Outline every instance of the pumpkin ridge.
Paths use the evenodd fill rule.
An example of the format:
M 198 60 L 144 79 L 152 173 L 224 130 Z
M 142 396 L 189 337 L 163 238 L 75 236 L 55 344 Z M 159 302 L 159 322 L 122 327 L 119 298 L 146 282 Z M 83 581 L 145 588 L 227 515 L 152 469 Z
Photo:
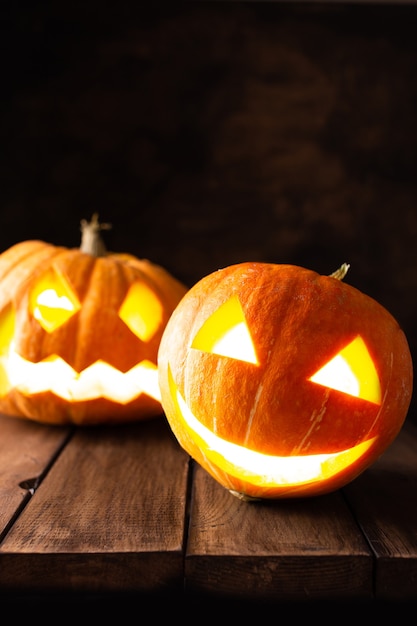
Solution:
M 2 296 L 8 299 L 13 299 L 14 295 L 27 288 L 27 284 L 32 279 L 34 275 L 41 273 L 42 269 L 42 264 L 48 262 L 50 258 L 59 254 L 60 249 L 55 249 L 50 245 L 40 241 L 30 241 L 28 242 L 22 242 L 17 244 L 0 255 L 0 275 L 2 284 L 2 288 L 0 292 L 0 308 L 2 308 L 1 301 Z
M 167 307 L 173 309 L 188 289 L 185 285 L 160 265 L 150 262 L 146 259 L 140 259 L 133 256 L 121 253 L 112 253 L 108 256 L 118 262 L 123 263 L 131 267 L 153 283 L 155 289 L 158 290 L 162 301 L 164 301 Z

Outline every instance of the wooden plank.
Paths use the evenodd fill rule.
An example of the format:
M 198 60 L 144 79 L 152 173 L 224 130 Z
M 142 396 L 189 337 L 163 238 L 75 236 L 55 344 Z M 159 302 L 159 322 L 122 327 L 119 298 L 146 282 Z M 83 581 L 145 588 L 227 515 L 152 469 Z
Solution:
M 4 536 L 9 526 L 30 497 L 33 490 L 42 479 L 48 468 L 72 432 L 71 428 L 40 425 L 34 422 L 0 414 L 0 497 L 1 501 L 0 514 L 0 539 Z
M 310 499 L 295 499 L 268 501 L 242 502 L 217 483 L 200 467 L 196 465 L 185 568 L 186 589 L 193 592 L 215 594 L 234 599 L 265 601 L 293 601 L 315 599 L 369 599 L 372 595 L 372 554 L 343 499 L 340 492 Z
M 410 423 L 406 423 L 398 437 L 379 460 L 345 489 L 347 498 L 376 556 L 375 597 L 384 601 L 417 600 L 417 427 Z
M 0 548 L 0 589 L 25 589 L 47 591 L 161 591 L 183 586 L 183 544 L 188 466 L 188 458 L 174 439 L 165 419 L 161 417 L 133 425 L 78 429 L 7 536 Z

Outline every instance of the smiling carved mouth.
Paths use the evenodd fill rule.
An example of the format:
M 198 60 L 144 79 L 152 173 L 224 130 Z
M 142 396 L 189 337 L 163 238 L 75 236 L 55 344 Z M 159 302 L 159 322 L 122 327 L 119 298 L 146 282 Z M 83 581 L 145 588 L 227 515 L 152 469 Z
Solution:
M 206 458 L 216 467 L 235 477 L 244 479 L 254 485 L 266 487 L 297 486 L 307 483 L 326 480 L 341 472 L 361 458 L 372 446 L 376 438 L 369 439 L 351 448 L 334 453 L 325 454 L 287 456 L 276 456 L 260 453 L 228 441 L 218 436 L 200 422 L 190 410 L 178 389 L 169 370 L 169 380 L 171 395 L 176 405 L 176 409 L 186 431 L 192 438 Z

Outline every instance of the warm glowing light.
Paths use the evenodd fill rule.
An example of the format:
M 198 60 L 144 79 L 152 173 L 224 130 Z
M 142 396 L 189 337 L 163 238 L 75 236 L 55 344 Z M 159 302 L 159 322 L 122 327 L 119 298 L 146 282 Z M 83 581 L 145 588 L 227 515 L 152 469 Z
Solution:
M 0 395 L 5 395 L 8 391 L 10 386 L 6 368 L 2 367 L 2 361 L 7 361 L 10 346 L 13 340 L 15 325 L 15 312 L 14 307 L 9 303 L 0 313 L 0 327 L 1 331 L 0 336 Z
M 0 355 L 6 355 L 13 340 L 15 328 L 15 312 L 14 308 L 12 304 L 8 304 L 0 313 L 0 327 L 1 331 L 0 336 Z
M 377 372 L 369 353 L 363 340 L 358 336 L 337 355 L 309 379 L 313 382 L 331 388 L 376 404 L 381 404 L 381 391 L 380 384 Z
M 127 404 L 143 393 L 161 402 L 156 365 L 146 359 L 126 372 L 121 372 L 100 359 L 81 372 L 77 372 L 59 356 L 53 355 L 37 363 L 25 360 L 14 349 L 15 314 L 14 307 L 10 304 L 0 314 L 0 396 L 4 396 L 14 388 L 27 396 L 48 391 L 66 400 L 73 402 L 90 400 L 96 398 L 105 398 L 120 404 Z M 80 304 L 68 283 L 59 273 L 52 269 L 47 271 L 30 293 L 30 305 L 32 313 L 46 331 L 51 332 L 63 323 L 80 308 Z M 145 287 L 144 289 L 131 289 L 122 308 L 125 320 L 144 340 L 151 337 L 162 320 L 162 307 L 152 292 Z M 146 297 L 145 313 L 140 319 L 133 310 L 134 302 L 140 293 Z M 127 318 L 130 310 L 131 317 Z
M 89 400 L 101 397 L 122 404 L 127 404 L 143 393 L 160 402 L 160 395 L 156 365 L 147 360 L 143 361 L 124 373 L 100 360 L 80 372 L 76 372 L 72 367 L 59 357 L 54 355 L 38 363 L 33 363 L 22 358 L 13 349 L 13 344 L 8 354 L 0 357 L 0 395 L 6 395 L 12 387 L 24 394 L 29 395 L 49 391 L 62 398 L 72 402 Z
M 258 362 L 255 350 L 245 319 L 241 306 L 237 297 L 233 297 L 221 305 L 215 312 L 203 325 L 197 333 L 192 343 L 191 347 L 202 351 L 252 363 L 257 364 Z
M 151 289 L 144 284 L 137 282 L 131 286 L 125 299 L 119 311 L 119 317 L 123 320 L 133 333 L 143 341 L 149 341 L 157 330 L 162 322 L 163 314 L 162 306 L 160 301 Z
M 81 308 L 78 298 L 65 277 L 54 268 L 50 268 L 37 282 L 30 294 L 29 307 L 33 316 L 47 332 L 51 332 L 61 326 Z
M 175 402 L 177 414 L 181 419 L 186 430 L 197 444 L 207 459 L 217 467 L 233 476 L 244 479 L 254 485 L 269 487 L 283 486 L 292 487 L 303 484 L 327 479 L 339 473 L 363 456 L 374 442 L 375 438 L 371 439 L 351 448 L 336 453 L 300 456 L 273 456 L 260 453 L 230 442 L 218 436 L 202 424 L 189 409 L 176 386 L 170 370 L 168 371 L 171 395 Z

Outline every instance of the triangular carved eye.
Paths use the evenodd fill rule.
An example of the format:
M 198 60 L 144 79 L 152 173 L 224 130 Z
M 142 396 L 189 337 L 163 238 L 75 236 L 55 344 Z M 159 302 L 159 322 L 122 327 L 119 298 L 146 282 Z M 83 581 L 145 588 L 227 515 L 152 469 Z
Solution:
M 191 347 L 205 352 L 240 360 L 255 364 L 258 363 L 257 357 L 249 330 L 246 324 L 244 313 L 237 297 L 232 297 L 218 308 L 205 322 L 199 330 L 193 340 Z
M 51 332 L 61 326 L 81 308 L 81 306 L 77 296 L 64 276 L 53 268 L 46 271 L 33 288 L 30 294 L 29 307 L 33 316 L 47 332 Z
M 160 301 L 152 290 L 143 283 L 135 282 L 130 288 L 119 311 L 119 316 L 134 334 L 143 341 L 149 341 L 154 335 L 162 323 L 163 315 L 163 308 Z
M 358 336 L 312 376 L 308 380 L 327 387 L 362 399 L 377 404 L 381 404 L 381 391 L 379 379 L 374 363 L 362 338 Z

